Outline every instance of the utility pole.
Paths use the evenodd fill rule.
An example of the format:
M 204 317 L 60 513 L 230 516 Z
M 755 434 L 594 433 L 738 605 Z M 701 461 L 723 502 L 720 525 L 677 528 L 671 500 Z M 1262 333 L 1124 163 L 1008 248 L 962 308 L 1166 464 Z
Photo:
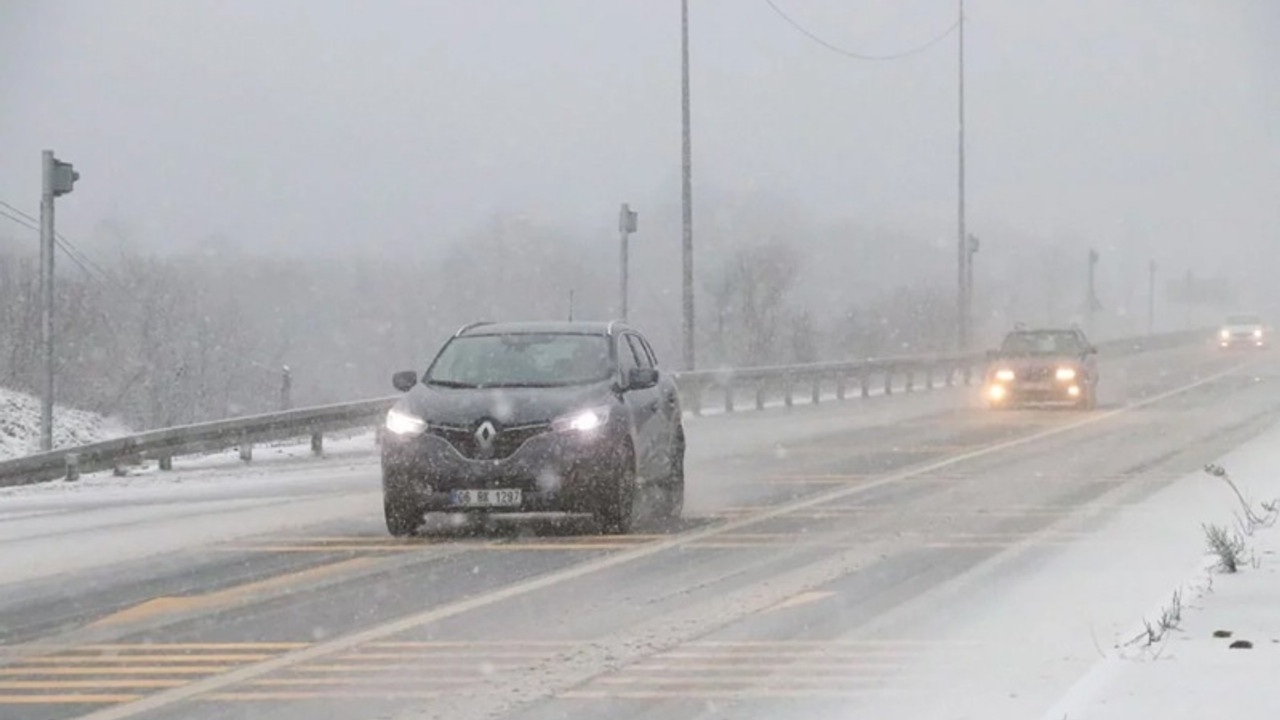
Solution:
M 1155 334 L 1155 313 L 1156 275 L 1158 266 L 1155 260 L 1149 261 L 1149 282 L 1148 305 L 1148 334 Z
M 1099 308 L 1099 304 L 1096 293 L 1095 279 L 1096 271 L 1096 267 L 1099 261 L 1099 256 L 1095 249 L 1090 247 L 1088 257 L 1088 284 L 1087 293 L 1086 326 L 1090 332 L 1095 332 L 1094 314 Z
M 958 0 L 958 175 L 958 221 L 957 240 L 958 262 L 958 304 L 957 339 L 959 352 L 966 352 L 969 346 L 969 313 L 968 300 L 970 295 L 968 284 L 971 277 L 968 268 L 970 256 L 967 244 L 966 215 L 965 129 L 965 83 L 964 60 L 964 0 Z
M 974 235 L 967 235 L 965 270 L 966 274 L 964 303 L 966 326 L 968 330 L 968 335 L 972 336 L 974 331 L 973 301 L 974 293 L 974 257 L 980 249 L 980 239 Z
M 57 161 L 52 150 L 43 150 L 42 155 L 42 189 L 40 210 L 42 315 L 42 335 L 44 368 L 41 427 L 41 451 L 52 450 L 55 363 L 54 358 L 54 289 L 55 231 L 54 212 L 55 198 L 70 192 L 79 176 L 71 164 Z
M 683 279 L 683 359 L 685 370 L 695 370 L 695 310 L 693 292 L 694 273 L 693 266 L 692 175 L 689 54 L 688 0 L 681 0 L 682 132 L 682 215 L 683 235 L 682 239 Z
M 629 236 L 637 230 L 637 213 L 631 210 L 627 203 L 623 203 L 620 209 L 619 218 L 620 252 L 620 318 L 624 321 L 628 321 L 629 297 Z

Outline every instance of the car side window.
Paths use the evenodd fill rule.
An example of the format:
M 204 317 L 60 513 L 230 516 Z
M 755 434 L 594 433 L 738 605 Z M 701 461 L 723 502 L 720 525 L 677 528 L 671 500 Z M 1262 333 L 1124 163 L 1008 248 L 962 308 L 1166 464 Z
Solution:
M 627 378 L 631 370 L 640 366 L 635 354 L 625 336 L 619 338 L 617 344 L 617 351 L 619 368 L 623 378 Z
M 649 354 L 646 350 L 643 342 L 637 335 L 627 335 L 626 338 L 631 348 L 640 367 L 648 369 L 655 367 Z

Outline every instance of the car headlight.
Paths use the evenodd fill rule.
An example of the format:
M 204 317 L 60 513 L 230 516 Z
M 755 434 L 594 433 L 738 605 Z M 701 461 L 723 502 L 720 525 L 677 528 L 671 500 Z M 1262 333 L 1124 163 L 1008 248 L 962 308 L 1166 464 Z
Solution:
M 587 433 L 597 430 L 607 422 L 610 410 L 609 406 L 582 410 L 558 418 L 552 422 L 552 430 L 560 432 L 569 431 L 583 433 Z
M 1262 337 L 1263 333 L 1262 329 L 1255 329 L 1253 333 L 1254 338 L 1259 339 Z
M 386 429 L 395 434 L 405 436 L 414 436 L 422 434 L 427 429 L 427 423 L 421 418 L 407 412 L 393 409 L 388 412 L 385 423 Z
M 1224 328 L 1220 332 L 1220 339 L 1226 340 L 1230 338 L 1230 331 Z
M 996 371 L 994 376 L 997 381 L 1006 382 L 1012 382 L 1016 376 L 1013 370 L 1005 368 Z
M 1059 367 L 1056 371 L 1055 376 L 1058 381 L 1069 381 L 1074 380 L 1077 376 L 1077 372 L 1075 368 L 1069 367 Z

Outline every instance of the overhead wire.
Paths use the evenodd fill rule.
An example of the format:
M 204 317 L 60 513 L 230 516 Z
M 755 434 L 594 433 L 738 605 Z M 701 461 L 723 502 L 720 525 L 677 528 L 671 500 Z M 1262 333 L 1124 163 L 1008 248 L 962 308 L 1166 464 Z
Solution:
M 763 0 L 767 5 L 784 21 L 795 30 L 825 49 L 849 58 L 864 61 L 889 61 L 901 59 L 926 51 L 948 37 L 959 28 L 962 20 L 958 20 L 940 34 L 922 44 L 900 52 L 882 55 L 862 53 L 847 49 L 825 39 L 813 32 L 791 17 L 778 6 L 774 0 Z
M 61 234 L 55 232 L 55 245 L 88 277 L 96 282 L 110 284 L 132 299 L 140 302 L 136 296 L 113 275 L 104 269 L 85 252 Z M 38 219 L 4 200 L 0 200 L 0 215 L 28 229 L 39 232 Z

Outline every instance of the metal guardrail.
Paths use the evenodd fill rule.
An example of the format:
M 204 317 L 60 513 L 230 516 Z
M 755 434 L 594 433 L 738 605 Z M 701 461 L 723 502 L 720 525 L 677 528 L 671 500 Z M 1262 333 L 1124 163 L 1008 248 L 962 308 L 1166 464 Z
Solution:
M 0 462 L 0 488 L 63 478 L 74 481 L 82 473 L 112 469 L 149 459 L 157 461 L 162 470 L 171 470 L 173 457 L 239 448 L 241 460 L 251 461 L 254 444 L 310 436 L 312 453 L 322 454 L 324 433 L 375 426 L 400 395 L 377 399 L 299 409 L 161 429 L 27 456 Z M 796 387 L 808 389 L 812 403 L 821 401 L 823 387 L 834 387 L 837 399 L 845 399 L 851 379 L 862 397 L 869 396 L 876 385 L 888 396 L 899 390 L 913 393 L 919 380 L 925 389 L 933 389 L 938 381 L 948 386 L 971 383 L 976 369 L 980 375 L 987 361 L 985 354 L 910 356 L 783 366 L 677 372 L 677 382 L 687 410 L 701 415 L 708 395 L 718 394 L 726 413 L 735 411 L 737 390 L 753 390 L 756 408 L 763 408 L 771 396 L 781 398 L 786 406 L 792 406 Z M 1203 330 L 1099 342 L 1099 351 L 1113 357 L 1185 345 L 1208 336 Z

